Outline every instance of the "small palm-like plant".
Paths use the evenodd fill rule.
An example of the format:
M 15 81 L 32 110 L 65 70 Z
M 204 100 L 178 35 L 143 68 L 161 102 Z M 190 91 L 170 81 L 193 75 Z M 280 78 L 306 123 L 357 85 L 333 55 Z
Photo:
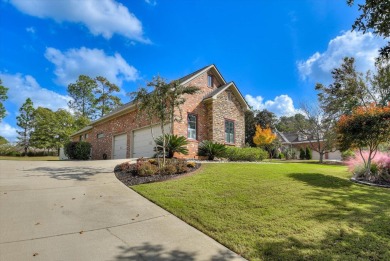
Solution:
M 183 155 L 188 155 L 188 150 L 186 147 L 187 144 L 188 146 L 188 142 L 185 137 L 169 134 L 164 134 L 166 135 L 164 136 L 162 135 L 155 139 L 158 151 L 161 152 L 163 151 L 163 146 L 164 142 L 163 140 L 165 136 L 165 138 L 165 150 L 168 157 L 168 158 L 172 158 L 175 152 L 178 153 L 185 154 Z
M 201 156 L 207 156 L 208 158 L 208 160 L 214 160 L 215 157 L 219 157 L 223 155 L 223 154 L 226 150 L 226 146 L 223 144 L 206 140 L 199 145 L 198 151 L 198 155 Z

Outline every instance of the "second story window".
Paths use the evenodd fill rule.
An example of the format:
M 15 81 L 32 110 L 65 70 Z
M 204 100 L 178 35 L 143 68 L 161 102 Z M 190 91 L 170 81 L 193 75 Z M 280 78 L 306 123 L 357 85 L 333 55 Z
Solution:
M 197 116 L 193 114 L 188 114 L 188 138 L 192 139 L 196 139 L 197 137 Z
M 213 76 L 212 75 L 208 75 L 208 87 L 212 87 L 213 85 Z

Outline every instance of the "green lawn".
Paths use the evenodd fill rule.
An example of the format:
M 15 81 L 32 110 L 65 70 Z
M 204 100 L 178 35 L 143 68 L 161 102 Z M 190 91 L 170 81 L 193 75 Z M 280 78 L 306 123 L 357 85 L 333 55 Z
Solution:
M 55 161 L 59 160 L 59 157 L 57 156 L 45 156 L 27 157 L 18 157 L 4 156 L 0 156 L 0 160 L 9 160 L 26 161 Z
M 238 164 L 204 164 L 203 168 L 198 174 L 177 180 L 134 186 L 133 189 L 246 258 L 252 260 L 390 260 L 390 189 L 378 188 L 355 184 L 348 180 L 350 175 L 343 166 L 296 163 L 274 164 Z

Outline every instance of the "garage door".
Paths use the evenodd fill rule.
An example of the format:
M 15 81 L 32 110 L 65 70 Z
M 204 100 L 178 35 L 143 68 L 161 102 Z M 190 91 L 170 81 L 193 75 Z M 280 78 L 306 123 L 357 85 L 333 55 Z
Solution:
M 120 135 L 114 136 L 114 146 L 113 159 L 124 159 L 126 158 L 127 146 L 127 134 L 122 134 L 124 135 Z
M 151 130 L 150 127 L 147 127 L 133 132 L 133 153 L 132 157 L 136 158 L 145 157 L 153 157 L 155 153 L 154 149 L 155 145 L 151 134 Z M 155 138 L 159 137 L 161 134 L 161 127 L 157 125 L 153 127 L 153 134 Z M 166 125 L 164 129 L 167 134 L 169 131 L 169 125 Z

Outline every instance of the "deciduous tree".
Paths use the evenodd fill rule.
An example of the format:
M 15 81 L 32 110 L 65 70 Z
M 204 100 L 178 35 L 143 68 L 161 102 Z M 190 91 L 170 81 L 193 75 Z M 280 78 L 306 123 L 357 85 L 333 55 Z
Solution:
M 321 84 L 317 84 L 315 89 L 319 91 L 318 97 L 321 104 L 326 112 L 326 113 L 335 115 L 337 119 L 342 115 L 346 114 L 349 115 L 356 107 L 363 106 L 367 106 L 374 102 L 378 105 L 386 105 L 390 100 L 390 65 L 389 60 L 382 58 L 377 60 L 375 64 L 375 71 L 373 72 L 367 71 L 364 76 L 363 73 L 356 71 L 354 58 L 350 58 L 346 57 L 339 68 L 335 68 L 332 72 L 333 82 L 328 87 Z
M 306 119 L 298 118 L 296 124 L 299 132 L 307 136 L 310 144 L 310 148 L 315 151 L 319 153 L 319 162 L 323 162 L 324 154 L 336 151 L 336 139 L 335 120 L 333 115 L 326 113 L 324 109 L 318 105 L 301 104 L 301 109 L 306 115 Z
M 55 112 L 47 108 L 39 107 L 35 110 L 34 115 L 33 131 L 31 134 L 31 143 L 34 147 L 48 150 L 55 149 L 59 150 L 65 143 L 69 142 L 69 137 L 72 133 L 78 129 L 77 121 L 73 115 L 69 112 L 63 109 L 60 109 Z
M 281 116 L 275 126 L 278 131 L 283 132 L 298 132 L 299 130 L 298 125 L 297 127 L 297 122 L 303 122 L 307 121 L 307 120 L 303 114 L 298 113 L 293 116 Z
M 253 141 L 253 137 L 255 136 L 256 128 L 256 123 L 254 115 L 254 112 L 251 110 L 245 112 L 245 143 L 252 147 L 254 147 L 256 146 Z
M 19 110 L 19 116 L 17 116 L 17 124 L 21 130 L 17 130 L 18 137 L 18 144 L 24 148 L 25 156 L 27 156 L 27 152 L 29 147 L 30 147 L 30 142 L 31 134 L 33 130 L 34 118 L 34 110 L 33 103 L 30 98 L 27 98 L 25 102 L 21 107 Z
M 386 106 L 380 107 L 373 104 L 365 107 L 361 106 L 353 110 L 353 112 L 349 115 L 342 115 L 337 124 L 338 141 L 341 149 L 344 150 L 352 148 L 354 149 L 358 149 L 363 160 L 364 161 L 366 178 L 370 179 L 371 171 L 371 163 L 376 154 L 378 147 L 381 143 L 390 141 L 390 104 Z M 368 149 L 368 158 L 364 158 L 362 153 L 364 149 Z
M 269 127 L 272 129 L 274 129 L 277 122 L 277 118 L 276 114 L 265 109 L 264 110 L 257 112 L 255 118 L 256 124 L 260 125 L 263 129 L 265 129 Z
M 253 136 L 253 141 L 256 145 L 265 149 L 269 153 L 271 160 L 273 157 L 274 152 L 277 148 L 278 150 L 277 145 L 279 144 L 277 139 L 277 135 L 273 133 L 271 128 L 268 125 L 266 128 L 262 128 L 260 125 L 256 125 L 256 130 L 254 138 Z
M 366 0 L 364 4 L 358 4 L 359 11 L 361 12 L 358 18 L 357 18 L 352 26 L 352 29 L 362 31 L 365 33 L 371 31 L 375 34 L 384 38 L 390 37 L 390 0 Z M 381 55 L 384 57 L 390 57 L 390 41 L 387 45 L 381 49 Z M 348 5 L 352 6 L 355 1 L 353 0 L 347 0 Z

